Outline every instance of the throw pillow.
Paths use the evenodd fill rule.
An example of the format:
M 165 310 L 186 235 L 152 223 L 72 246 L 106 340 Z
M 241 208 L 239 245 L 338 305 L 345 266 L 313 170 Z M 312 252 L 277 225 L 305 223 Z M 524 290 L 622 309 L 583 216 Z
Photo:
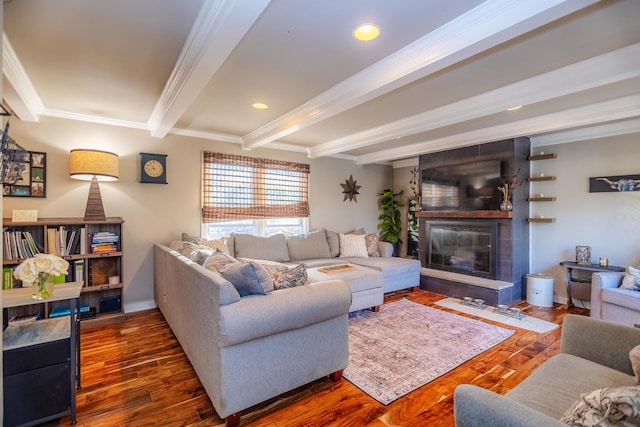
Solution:
M 205 240 L 197 240 L 196 244 L 209 247 L 214 250 L 218 250 L 227 254 L 231 254 L 226 243 L 226 238 L 219 238 L 221 239 Z
M 628 266 L 627 271 L 621 283 L 620 288 L 630 289 L 633 290 L 640 291 L 640 269 L 635 268 L 631 266 Z
M 578 426 L 582 427 L 589 426 L 635 426 L 640 425 L 640 386 L 629 386 L 625 387 L 613 387 L 598 389 L 591 392 L 582 394 L 578 400 L 568 409 L 560 420 L 561 421 L 571 426 Z
M 301 235 L 295 236 L 287 236 L 287 242 L 288 252 L 290 259 L 295 260 L 323 258 L 331 258 L 331 252 L 326 236 L 324 228 Z
M 327 239 L 330 249 L 331 257 L 338 257 L 340 253 L 340 247 L 339 234 L 335 232 L 329 230 L 325 230 L 326 232 Z
M 368 255 L 370 257 L 378 257 L 380 256 L 378 246 L 379 240 L 379 236 L 376 234 L 369 234 L 365 235 L 365 241 L 367 249 Z
M 630 359 L 632 366 L 633 371 L 635 375 L 636 382 L 640 385 L 640 345 L 638 345 L 631 350 L 629 354 Z
M 270 272 L 274 285 L 275 290 L 290 288 L 304 285 L 307 281 L 307 270 L 305 264 L 301 264 L 285 271 L 275 271 Z
M 239 262 L 239 261 L 227 254 L 221 251 L 216 251 L 210 256 L 205 260 L 203 267 L 209 270 L 219 273 L 226 265 Z
M 191 243 L 195 243 L 200 240 L 203 240 L 203 238 L 199 236 L 192 235 L 183 232 L 181 236 L 182 236 L 182 241 Z
M 289 256 L 285 234 L 280 233 L 267 237 L 259 237 L 251 235 L 233 233 L 232 237 L 234 242 L 235 257 L 240 258 L 244 258 L 268 260 L 281 262 L 285 261 L 289 261 Z
M 364 234 L 339 234 L 340 244 L 340 257 L 349 257 L 368 258 L 368 253 Z
M 274 290 L 274 285 L 272 280 L 263 266 L 252 260 L 246 263 L 242 262 L 230 263 L 220 270 L 220 274 L 227 280 L 232 283 L 237 290 L 241 297 L 249 295 L 266 295 L 270 293 Z
M 187 257 L 191 260 L 201 265 L 203 265 L 207 258 L 213 254 L 214 250 L 209 247 L 183 241 L 179 242 L 174 241 L 170 244 L 170 248 L 177 251 L 182 255 Z

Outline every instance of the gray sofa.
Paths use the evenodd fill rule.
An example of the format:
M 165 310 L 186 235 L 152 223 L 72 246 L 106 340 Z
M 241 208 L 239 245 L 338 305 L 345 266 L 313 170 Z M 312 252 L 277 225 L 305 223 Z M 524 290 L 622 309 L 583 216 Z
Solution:
M 590 316 L 596 318 L 607 320 L 630 326 L 640 322 L 640 292 L 629 289 L 620 288 L 621 282 L 626 273 L 622 272 L 603 272 L 592 274 Z
M 342 256 L 339 240 L 339 233 L 321 229 L 298 236 L 290 236 L 278 235 L 267 237 L 259 237 L 243 234 L 232 233 L 226 240 L 231 256 L 243 258 L 262 259 L 292 264 L 304 263 L 310 268 L 349 263 L 381 271 L 383 280 L 383 292 L 386 293 L 398 290 L 417 287 L 420 285 L 420 276 L 421 264 L 418 260 L 396 257 L 392 257 L 393 247 L 389 242 L 377 242 L 378 256 L 355 257 L 351 256 Z
M 561 353 L 550 358 L 540 366 L 528 377 L 504 396 L 479 387 L 467 384 L 456 387 L 454 394 L 454 405 L 455 423 L 457 427 L 514 427 L 567 426 L 560 419 L 563 415 L 580 398 L 581 394 L 608 387 L 620 387 L 637 386 L 629 354 L 630 350 L 640 344 L 640 329 L 578 315 L 568 315 L 564 318 L 561 340 Z
M 155 301 L 190 361 L 219 416 L 227 419 L 227 425 L 237 425 L 242 410 L 327 375 L 337 381 L 348 362 L 348 311 L 351 301 L 351 292 L 343 281 L 335 280 L 273 291 L 265 295 L 252 295 L 241 297 L 236 288 L 219 274 L 209 270 L 161 244 L 154 244 Z

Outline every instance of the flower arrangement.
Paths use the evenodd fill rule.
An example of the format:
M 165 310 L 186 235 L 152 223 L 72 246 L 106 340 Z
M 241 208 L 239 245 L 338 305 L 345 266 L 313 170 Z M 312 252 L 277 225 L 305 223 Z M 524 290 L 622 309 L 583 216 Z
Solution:
M 520 168 L 515 174 L 508 178 L 502 178 L 501 184 L 498 188 L 502 195 L 502 200 L 501 209 L 504 210 L 512 210 L 508 208 L 503 208 L 503 204 L 505 207 L 511 205 L 510 201 L 513 195 L 515 189 L 522 184 L 520 177 Z
M 67 261 L 58 256 L 50 254 L 37 254 L 33 257 L 25 260 L 14 269 L 14 277 L 24 282 L 37 283 L 38 288 L 32 297 L 35 299 L 45 299 L 50 297 L 51 293 L 46 286 L 47 281 L 55 276 L 68 273 L 68 269 L 69 265 Z

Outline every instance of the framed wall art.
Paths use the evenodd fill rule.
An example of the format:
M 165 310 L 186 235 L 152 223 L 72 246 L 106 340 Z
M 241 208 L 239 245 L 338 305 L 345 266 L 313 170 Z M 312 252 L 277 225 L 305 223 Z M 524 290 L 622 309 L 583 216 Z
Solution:
M 3 197 L 25 197 L 46 198 L 46 153 L 42 152 L 37 152 L 27 151 L 12 162 L 12 168 L 16 169 L 19 174 L 19 178 L 14 182 L 3 182 Z
M 618 176 L 614 176 L 594 177 L 590 178 L 590 183 L 589 192 L 617 192 L 640 191 L 640 175 L 622 175 Z

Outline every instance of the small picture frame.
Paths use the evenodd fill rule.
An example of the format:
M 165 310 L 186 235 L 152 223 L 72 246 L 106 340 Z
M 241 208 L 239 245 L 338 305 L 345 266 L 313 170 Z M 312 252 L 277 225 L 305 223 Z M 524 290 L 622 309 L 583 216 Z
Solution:
M 591 247 L 589 246 L 576 246 L 576 262 L 581 265 L 587 265 L 591 264 Z
M 14 175 L 20 178 L 14 182 L 2 182 L 3 189 L 2 193 L 4 197 L 23 197 L 46 198 L 46 153 L 42 152 L 38 152 L 26 151 L 22 157 L 15 159 L 11 166 L 15 171 Z

